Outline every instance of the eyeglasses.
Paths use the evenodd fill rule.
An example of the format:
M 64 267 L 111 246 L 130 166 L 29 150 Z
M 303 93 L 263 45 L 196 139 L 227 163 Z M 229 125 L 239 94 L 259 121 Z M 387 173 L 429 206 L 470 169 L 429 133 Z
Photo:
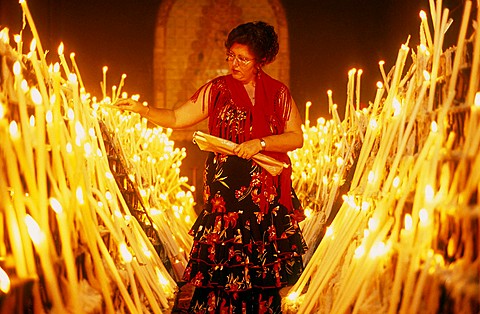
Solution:
M 249 59 L 242 56 L 236 55 L 230 52 L 228 52 L 226 56 L 226 61 L 231 62 L 233 63 L 236 59 L 238 65 L 242 67 L 246 66 L 251 63 L 254 59 Z

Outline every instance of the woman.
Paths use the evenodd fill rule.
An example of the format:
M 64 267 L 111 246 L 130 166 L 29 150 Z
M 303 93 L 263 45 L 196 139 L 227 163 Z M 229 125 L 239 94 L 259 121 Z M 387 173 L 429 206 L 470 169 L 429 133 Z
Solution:
M 274 60 L 278 51 L 278 38 L 273 27 L 263 22 L 251 22 L 238 26 L 230 32 L 225 43 L 230 75 L 217 77 L 202 87 L 182 106 L 174 110 L 147 107 L 130 99 L 121 100 L 117 104 L 125 109 L 137 112 L 158 125 L 175 129 L 191 126 L 207 118 L 210 134 L 238 143 L 233 155 L 210 153 L 206 161 L 204 176 L 204 196 L 205 206 L 191 230 L 194 242 L 183 279 L 196 287 L 189 309 L 192 313 L 281 313 L 280 288 L 292 284 L 297 280 L 303 269 L 301 256 L 306 252 L 306 246 L 297 223 L 305 217 L 291 186 L 291 167 L 287 168 L 278 176 L 272 176 L 250 158 L 260 152 L 290 164 L 287 152 L 301 147 L 303 143 L 300 115 L 287 87 L 263 72 L 262 67 Z

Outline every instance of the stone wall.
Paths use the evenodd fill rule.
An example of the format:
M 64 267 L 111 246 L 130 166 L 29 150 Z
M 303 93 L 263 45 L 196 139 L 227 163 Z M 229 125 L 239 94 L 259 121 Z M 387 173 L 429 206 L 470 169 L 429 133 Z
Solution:
M 275 62 L 265 68 L 266 72 L 285 83 L 289 85 L 289 53 L 288 30 L 285 12 L 280 0 L 259 0 L 255 1 L 245 0 L 166 0 L 161 3 L 158 14 L 155 33 L 154 56 L 154 102 L 157 106 L 167 108 L 174 108 L 184 103 L 202 85 L 216 76 L 229 73 L 225 57 L 224 42 L 230 30 L 241 23 L 258 20 L 262 20 L 274 26 L 279 37 L 280 51 Z M 187 130 L 173 132 L 172 139 L 183 141 L 190 141 L 192 134 L 196 129 L 206 131 L 207 122 L 205 121 Z

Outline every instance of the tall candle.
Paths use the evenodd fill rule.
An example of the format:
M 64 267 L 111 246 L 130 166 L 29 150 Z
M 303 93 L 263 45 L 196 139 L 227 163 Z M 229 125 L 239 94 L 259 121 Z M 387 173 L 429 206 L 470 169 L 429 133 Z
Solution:
M 388 92 L 389 88 L 389 84 L 384 68 L 385 61 L 381 60 L 380 62 L 379 60 L 379 66 L 382 77 L 384 82 L 383 83 L 383 84 Z
M 310 108 L 312 104 L 311 101 L 307 101 L 305 107 L 305 125 L 307 129 L 308 129 L 310 125 L 309 114 L 309 108 Z
M 25 220 L 31 240 L 38 254 L 42 266 L 46 284 L 48 287 L 47 291 L 53 304 L 53 312 L 60 313 L 66 313 L 63 303 L 56 276 L 48 247 L 46 234 L 40 229 L 40 227 L 30 215 L 26 215 Z
M 426 18 L 426 14 L 425 11 L 421 10 L 419 14 L 421 19 L 421 24 L 425 32 L 427 42 L 429 49 L 432 49 L 433 47 L 433 42 L 428 24 L 428 22 Z
M 359 111 L 360 109 L 360 104 L 361 86 L 361 76 L 363 72 L 362 68 L 361 70 L 360 68 L 357 73 L 356 93 L 356 110 Z
M 73 52 L 71 53 L 70 54 L 70 59 L 72 63 L 73 67 L 78 78 L 79 84 L 80 82 L 80 86 L 83 90 L 85 88 L 80 72 L 77 64 L 75 58 L 75 53 Z
M 65 72 L 65 74 L 67 78 L 69 77 L 71 72 L 68 66 L 68 64 L 65 58 L 64 53 L 64 46 L 63 42 L 61 42 L 58 48 L 58 53 L 61 63 L 62 66 Z
M 57 215 L 56 214 L 58 228 L 59 230 L 62 247 L 62 255 L 64 259 L 66 268 L 68 281 L 69 297 L 68 299 L 71 304 L 74 313 L 78 313 L 80 310 L 80 304 L 78 296 L 78 282 L 76 274 L 77 272 L 75 264 L 75 257 L 73 256 L 73 252 L 71 244 L 71 240 L 69 232 L 69 224 L 65 213 L 62 206 L 58 200 L 54 198 L 50 198 L 50 205 Z
M 105 100 L 107 97 L 107 91 L 106 93 L 107 85 L 107 79 L 106 74 L 108 70 L 108 67 L 106 66 L 105 65 L 102 69 L 103 76 L 102 89 L 103 99 Z
M 34 38 L 37 42 L 37 47 L 43 66 L 43 68 L 47 69 L 48 67 L 46 63 L 44 50 L 43 50 L 37 30 L 34 22 L 27 4 L 26 0 L 20 0 L 19 2 L 21 6 L 27 20 L 29 24 Z

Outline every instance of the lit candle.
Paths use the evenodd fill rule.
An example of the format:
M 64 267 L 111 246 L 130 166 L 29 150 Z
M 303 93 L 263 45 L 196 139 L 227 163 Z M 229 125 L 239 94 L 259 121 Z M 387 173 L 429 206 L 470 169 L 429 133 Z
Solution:
M 64 55 L 64 46 L 63 42 L 61 42 L 58 48 L 58 54 L 61 62 L 60 62 L 64 70 L 65 74 L 67 78 L 70 76 L 71 72 L 70 70 L 67 62 Z
M 63 207 L 58 200 L 54 198 L 50 198 L 49 202 L 52 209 L 56 212 L 57 224 L 59 230 L 61 243 L 62 243 L 62 255 L 64 258 L 68 281 L 69 298 L 68 299 L 72 308 L 74 313 L 78 313 L 80 310 L 80 304 L 78 296 L 78 281 L 76 276 L 77 272 L 75 264 L 75 257 L 73 256 L 73 252 L 71 244 L 71 240 L 69 232 L 69 227 L 70 225 L 67 219 L 65 212 L 63 211 Z
M 312 103 L 309 101 L 307 101 L 305 107 L 305 124 L 306 128 L 309 128 L 310 123 L 309 118 L 309 108 L 311 107 Z
M 79 84 L 80 82 L 80 86 L 83 90 L 85 88 L 80 72 L 75 59 L 75 53 L 73 52 L 71 53 L 70 54 L 70 59 L 72 63 L 73 67 L 78 78 Z
M 40 41 L 40 37 L 39 36 L 34 22 L 27 4 L 26 0 L 20 0 L 19 2 L 21 6 L 32 32 L 34 38 L 37 42 L 37 47 L 44 69 L 48 68 L 48 67 L 45 60 L 45 54 Z M 21 53 L 21 50 L 18 52 Z
M 124 82 L 124 81 L 127 76 L 126 74 L 122 74 L 120 82 L 118 87 L 117 92 L 114 98 L 113 102 L 115 102 L 120 97 L 122 88 L 123 88 Z
M 384 68 L 385 61 L 381 60 L 380 62 L 379 60 L 379 66 L 382 77 L 384 82 L 383 83 L 383 84 L 388 92 L 389 88 L 389 84 Z
M 421 10 L 419 14 L 419 15 L 421 19 L 421 25 L 423 28 L 425 32 L 426 38 L 428 45 L 428 46 L 431 50 L 433 47 L 433 43 L 430 31 L 426 17 L 426 15 L 425 11 Z
M 45 115 L 45 108 L 43 104 L 42 94 L 35 88 L 31 88 L 31 98 L 35 106 L 35 119 L 36 123 L 35 128 L 35 133 L 37 142 L 37 146 L 35 152 L 36 169 L 38 192 L 38 217 L 42 229 L 47 230 L 49 226 L 48 224 L 47 203 L 48 196 L 47 185 L 47 160 L 46 137 L 46 132 L 45 128 L 46 124 Z
M 356 110 L 359 111 L 360 109 L 360 104 L 361 86 L 361 76 L 363 72 L 362 68 L 361 70 L 360 68 L 357 73 L 357 77 L 356 92 Z
M 28 232 L 40 259 L 41 264 L 43 269 L 43 273 L 45 277 L 46 286 L 48 287 L 47 292 L 48 293 L 53 305 L 53 311 L 59 313 L 66 313 L 66 309 L 64 307 L 57 281 L 56 276 L 50 256 L 49 248 L 48 247 L 46 234 L 42 231 L 36 221 L 31 216 L 27 215 L 25 217 L 25 223 L 28 229 Z
M 103 99 L 105 100 L 107 97 L 106 89 L 107 87 L 107 79 L 106 74 L 108 70 L 108 68 L 109 67 L 105 66 L 102 68 L 103 76 L 103 81 L 101 85 L 102 85 L 102 89 Z

